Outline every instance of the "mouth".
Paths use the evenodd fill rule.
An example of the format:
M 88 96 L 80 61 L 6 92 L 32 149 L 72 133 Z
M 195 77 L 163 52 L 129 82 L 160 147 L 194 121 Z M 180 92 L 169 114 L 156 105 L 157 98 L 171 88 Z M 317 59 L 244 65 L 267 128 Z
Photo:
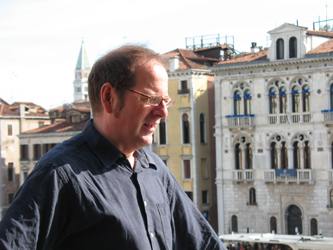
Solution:
M 154 132 L 159 123 L 155 122 L 156 123 L 147 122 L 143 124 L 145 125 L 144 126 L 150 130 L 152 132 Z

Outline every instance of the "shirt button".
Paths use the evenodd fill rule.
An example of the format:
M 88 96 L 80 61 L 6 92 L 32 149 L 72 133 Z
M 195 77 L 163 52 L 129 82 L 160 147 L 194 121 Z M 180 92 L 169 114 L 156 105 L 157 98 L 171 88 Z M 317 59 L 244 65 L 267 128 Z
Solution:
M 144 202 L 144 206 L 147 206 L 147 202 L 145 200 Z
M 152 238 L 154 237 L 154 233 L 151 232 L 150 234 Z

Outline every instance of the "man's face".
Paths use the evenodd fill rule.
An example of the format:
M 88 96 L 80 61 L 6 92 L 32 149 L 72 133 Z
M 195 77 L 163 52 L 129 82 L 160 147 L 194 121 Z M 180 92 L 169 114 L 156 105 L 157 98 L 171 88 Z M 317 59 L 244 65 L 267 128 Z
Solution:
M 123 107 L 117 114 L 116 121 L 117 119 L 117 126 L 113 133 L 117 133 L 120 150 L 124 150 L 132 152 L 151 144 L 152 142 L 152 136 L 161 119 L 166 117 L 168 114 L 167 108 L 163 100 L 159 106 L 153 106 L 144 103 L 138 99 L 141 95 L 127 90 L 124 99 Z M 168 96 L 168 77 L 166 71 L 163 66 L 153 61 L 149 61 L 142 66 L 136 69 L 136 84 L 131 89 L 142 93 L 148 95 L 162 96 L 163 97 Z

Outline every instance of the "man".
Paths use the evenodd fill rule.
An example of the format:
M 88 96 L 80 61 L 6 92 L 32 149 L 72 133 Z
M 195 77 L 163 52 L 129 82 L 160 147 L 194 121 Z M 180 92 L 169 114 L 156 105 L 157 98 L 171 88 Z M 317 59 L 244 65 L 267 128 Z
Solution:
M 221 242 L 210 226 L 183 191 L 173 176 L 157 155 L 143 148 L 152 143 L 152 136 L 161 119 L 168 115 L 168 109 L 175 101 L 168 96 L 168 79 L 163 58 L 151 50 L 138 46 L 123 46 L 109 53 L 97 61 L 92 69 L 88 80 L 90 101 L 94 118 L 88 122 L 82 133 L 62 143 L 43 156 L 20 189 L 15 199 L 0 224 L 0 249 L 138 249 L 142 250 L 155 249 L 224 249 Z

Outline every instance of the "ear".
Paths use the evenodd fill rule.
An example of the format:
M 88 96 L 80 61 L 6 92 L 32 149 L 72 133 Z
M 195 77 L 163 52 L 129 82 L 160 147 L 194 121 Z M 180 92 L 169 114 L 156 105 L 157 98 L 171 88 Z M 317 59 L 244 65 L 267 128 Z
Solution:
M 116 106 L 116 95 L 114 87 L 109 83 L 103 83 L 105 84 L 101 87 L 100 94 L 101 102 L 105 112 L 110 113 L 112 113 L 114 109 Z

